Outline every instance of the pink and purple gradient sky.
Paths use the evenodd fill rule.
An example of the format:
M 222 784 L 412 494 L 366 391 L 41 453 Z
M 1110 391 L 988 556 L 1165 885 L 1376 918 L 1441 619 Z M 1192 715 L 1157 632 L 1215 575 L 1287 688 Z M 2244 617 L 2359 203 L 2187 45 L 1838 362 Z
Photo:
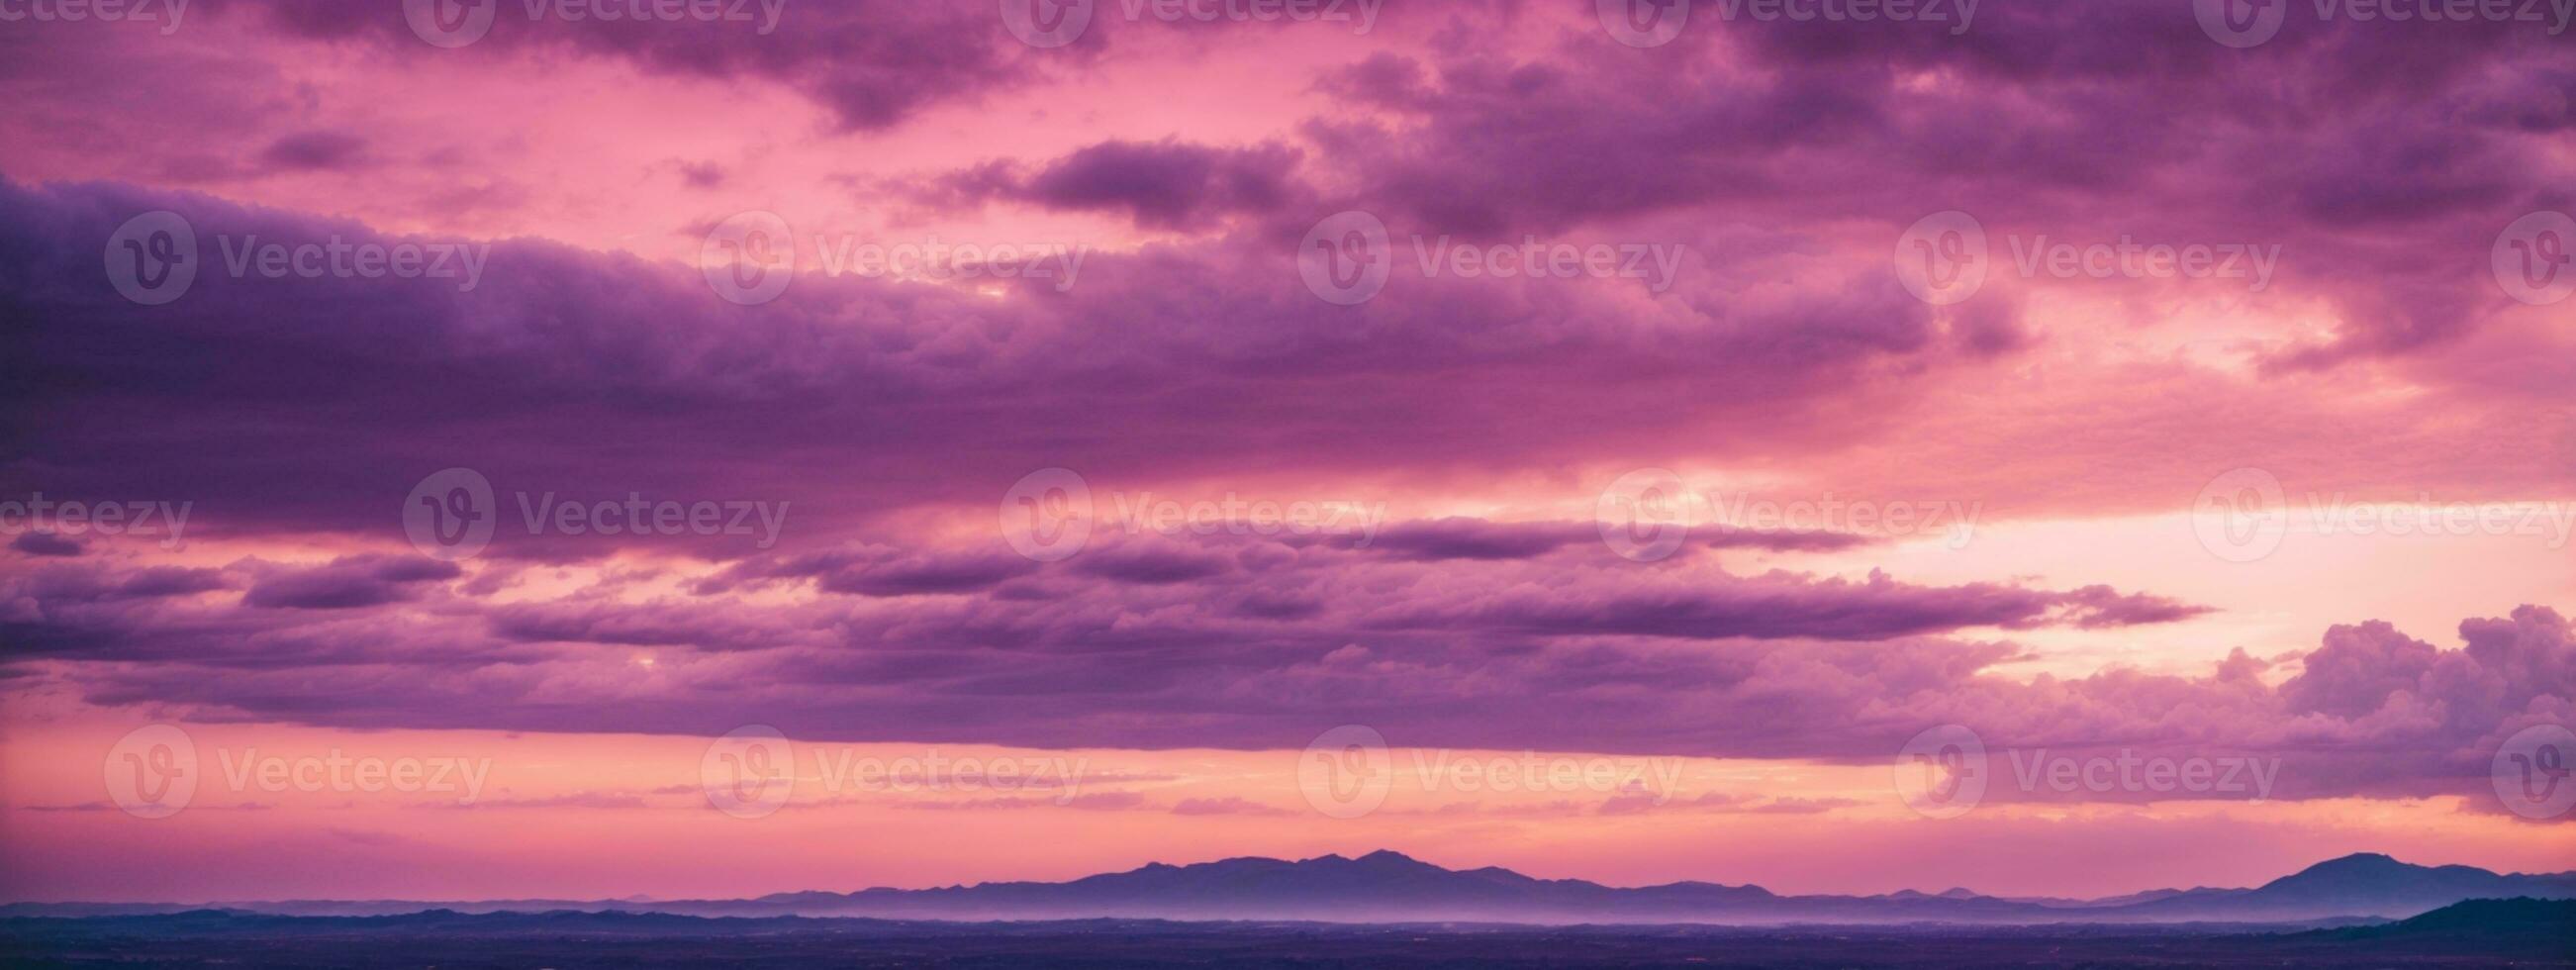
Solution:
M 395 2 L 196 0 L 178 22 L 0 20 L 0 499 L 185 505 L 185 529 L 66 535 L 0 519 L 0 898 L 134 900 L 703 896 L 1078 875 L 1150 862 L 1397 849 L 1440 863 L 1628 883 L 1700 878 L 1801 893 L 1946 888 L 2065 896 L 2257 882 L 2351 850 L 2520 870 L 2576 869 L 2576 826 L 2508 812 L 2490 772 L 2507 738 L 2576 716 L 2576 301 L 2513 288 L 2492 258 L 2527 214 L 2576 211 L 2576 46 L 2544 25 L 2316 20 L 2304 5 L 2264 44 L 2219 44 L 2184 0 L 1985 1 L 1968 25 L 1694 18 L 1665 44 L 1622 43 L 1586 0 L 1387 3 L 1366 22 L 1168 22 L 1104 1 L 1069 45 L 1024 44 L 989 1 L 754 4 L 751 21 L 599 21 L 503 3 L 487 36 L 453 49 L 423 42 Z M 2014 785 L 2007 754 L 2275 763 L 2267 795 Z M 476 279 L 264 275 L 229 265 L 243 246 L 337 241 L 474 250 Z M 714 535 L 529 529 L 520 504 L 629 498 L 753 503 L 783 519 Z M 1441 244 L 1617 246 L 1671 258 L 1669 276 L 1469 277 L 1420 253 Z M 2126 241 L 2276 253 L 2266 277 L 2051 274 L 2021 252 Z M 1993 752 L 1994 783 L 1965 814 L 1918 811 L 1890 769 L 1911 738 L 1961 724 Z M 795 744 L 793 795 L 758 819 L 710 807 L 710 742 L 745 725 L 772 725 Z M 447 468 L 473 468 L 495 488 L 496 534 L 478 556 L 424 557 L 403 519 L 416 485 Z M 1918 300 L 1891 259 L 1919 219 L 1957 209 L 1987 236 L 1984 284 L 1956 303 Z M 1320 298 L 1299 273 L 1308 230 L 1351 209 L 1389 227 L 1384 290 L 1351 306 Z M 1363 724 L 1393 747 L 1387 802 L 1355 819 L 1320 810 L 1301 776 L 1312 740 Z M 839 244 L 1079 252 L 1077 276 L 835 273 Z M 795 281 L 766 303 L 724 299 L 707 239 L 743 211 L 778 213 L 795 233 Z M 111 280 L 120 226 L 167 209 L 199 242 L 195 282 L 166 305 L 129 301 Z M 139 818 L 111 787 L 128 732 L 158 723 L 186 732 L 198 787 L 176 815 Z M 480 767 L 476 792 L 262 783 L 242 766 L 332 756 Z M 1089 543 L 1064 558 L 1015 550 L 1011 490 L 1042 469 L 1069 469 L 1092 495 Z M 939 758 L 1076 769 L 1064 786 L 830 784 L 828 760 Z M 1643 469 L 1693 494 L 1681 547 L 1630 556 L 1596 524 Z M 1637 768 L 1618 782 L 1521 791 L 1417 767 L 1503 759 Z M 2254 548 L 2211 512 L 2247 480 L 2280 487 Z M 1226 500 L 1339 515 L 1319 529 L 1281 527 Z M 1154 515 L 1204 502 L 1226 521 L 1195 531 Z

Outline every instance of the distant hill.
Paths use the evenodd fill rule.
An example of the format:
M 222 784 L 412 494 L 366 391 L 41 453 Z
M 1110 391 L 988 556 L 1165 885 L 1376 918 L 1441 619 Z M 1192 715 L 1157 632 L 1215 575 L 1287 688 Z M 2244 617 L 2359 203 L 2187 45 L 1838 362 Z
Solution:
M 2324 862 L 2250 890 L 2197 890 L 2117 909 L 2159 920 L 2251 918 L 2290 921 L 2342 916 L 2408 917 L 2470 899 L 2528 897 L 2543 899 L 2576 899 L 2576 872 L 2545 875 L 2500 874 L 2479 868 L 2456 865 L 2430 867 L 2408 864 L 2382 854 L 2362 853 Z
M 2421 867 L 2372 853 L 2331 860 L 2252 889 L 2161 890 L 2102 900 L 2007 900 L 1955 889 L 1935 895 L 1911 891 L 1875 896 L 1782 896 L 1757 886 L 1690 882 L 1620 889 L 1582 880 L 1541 880 L 1502 868 L 1448 869 L 1385 850 L 1354 858 L 1332 855 L 1296 861 L 1248 857 L 1179 866 L 1160 864 L 1057 883 L 1005 882 L 929 889 L 786 893 L 745 900 L 531 900 L 490 902 L 310 901 L 224 904 L 233 913 L 308 916 L 372 916 L 442 910 L 464 913 L 516 912 L 639 913 L 755 918 L 791 916 L 943 921 L 1125 919 L 1444 923 L 1829 925 L 1966 924 L 1975 925 L 2249 923 L 2310 925 L 2337 919 L 2412 917 L 2469 900 L 2527 898 L 2534 900 L 2576 900 L 2576 873 L 2545 875 L 2502 874 L 2466 866 Z M 0 905 L 0 916 L 98 916 L 202 909 L 73 903 Z
M 2327 931 L 2351 939 L 2449 941 L 2544 946 L 2576 960 L 2576 900 L 2516 898 L 2467 900 L 2401 921 L 2379 926 Z

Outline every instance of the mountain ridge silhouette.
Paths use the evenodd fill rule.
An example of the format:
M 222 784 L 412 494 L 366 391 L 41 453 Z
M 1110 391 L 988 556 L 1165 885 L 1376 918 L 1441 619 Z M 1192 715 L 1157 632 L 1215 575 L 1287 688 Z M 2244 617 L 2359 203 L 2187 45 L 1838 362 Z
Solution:
M 920 889 L 872 888 L 849 892 L 812 890 L 730 900 L 510 900 L 478 902 L 314 901 L 224 904 L 211 908 L 278 915 L 385 915 L 443 909 L 464 913 L 555 911 L 659 913 L 699 916 L 811 916 L 922 920 L 1051 920 L 1088 918 L 1361 922 L 1844 924 L 1947 923 L 2005 925 L 2064 923 L 2304 922 L 2340 918 L 2405 918 L 2468 900 L 2493 898 L 2576 899 L 2576 873 L 2500 873 L 2464 865 L 2420 866 L 2377 853 L 2357 853 L 2324 861 L 2252 888 L 2157 890 L 2095 900 L 2002 898 L 1955 888 L 1938 894 L 1907 890 L 1873 896 L 1777 894 L 1761 886 L 1691 881 L 1619 888 L 1579 879 L 1541 879 L 1500 867 L 1449 869 L 1386 849 L 1354 857 L 1331 854 L 1296 860 L 1243 856 L 1179 865 L 1160 862 L 1058 882 L 1010 881 Z M 0 906 L 0 916 L 110 915 L 207 909 L 203 906 L 138 907 L 131 904 L 21 903 Z

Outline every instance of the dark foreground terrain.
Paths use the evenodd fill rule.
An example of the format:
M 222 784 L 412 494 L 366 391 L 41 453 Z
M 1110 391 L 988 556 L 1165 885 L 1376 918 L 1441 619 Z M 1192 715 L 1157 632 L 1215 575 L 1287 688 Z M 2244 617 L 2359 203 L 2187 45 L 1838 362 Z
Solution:
M 2576 967 L 2576 902 L 2517 899 L 2470 901 L 2397 923 L 2331 929 L 2251 931 L 2241 927 L 1839 928 L 1396 926 L 1168 922 L 1117 920 L 976 924 L 804 918 L 720 919 L 624 913 L 461 914 L 441 911 L 386 917 L 284 917 L 211 911 L 153 916 L 0 919 L 0 963 L 15 967 L 436 967 L 444 969 L 549 967 L 1537 967 L 1640 966 L 1709 967 L 2320 967 L 2493 966 Z

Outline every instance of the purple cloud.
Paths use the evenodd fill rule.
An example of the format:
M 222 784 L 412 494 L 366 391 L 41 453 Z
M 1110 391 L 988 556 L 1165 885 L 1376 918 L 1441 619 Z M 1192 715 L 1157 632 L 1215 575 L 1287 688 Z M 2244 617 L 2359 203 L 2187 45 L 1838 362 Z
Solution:
M 340 558 L 320 567 L 280 571 L 262 578 L 245 594 L 244 603 L 252 607 L 333 610 L 377 606 L 409 599 L 417 595 L 416 584 L 458 578 L 463 572 L 457 565 L 416 557 L 392 556 L 355 556 Z
M 80 556 L 84 548 L 79 542 L 46 532 L 28 532 L 20 535 L 9 543 L 9 548 L 32 556 L 66 558 Z

